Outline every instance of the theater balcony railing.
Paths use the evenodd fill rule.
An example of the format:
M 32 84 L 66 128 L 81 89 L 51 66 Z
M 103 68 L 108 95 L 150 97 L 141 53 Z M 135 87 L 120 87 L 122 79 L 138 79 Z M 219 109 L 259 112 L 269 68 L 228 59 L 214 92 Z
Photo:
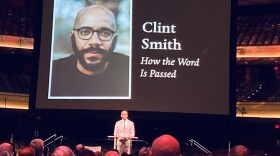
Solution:
M 18 48 L 25 49 L 33 49 L 34 43 L 34 38 L 30 38 L 18 36 L 1 35 L 0 36 L 0 47 Z
M 22 94 L 14 93 L 0 92 L 0 109 L 18 109 L 27 110 L 29 107 L 29 94 Z
M 280 118 L 280 112 L 279 114 L 280 106 L 280 102 L 237 102 L 236 105 L 236 116 L 239 117 L 249 117 L 266 118 Z

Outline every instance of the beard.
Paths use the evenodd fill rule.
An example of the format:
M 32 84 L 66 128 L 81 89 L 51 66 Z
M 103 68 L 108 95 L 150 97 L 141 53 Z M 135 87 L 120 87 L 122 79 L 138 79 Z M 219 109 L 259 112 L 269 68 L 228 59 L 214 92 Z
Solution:
M 110 48 L 107 52 L 107 50 L 102 49 L 98 46 L 94 47 L 90 47 L 86 49 L 80 50 L 77 49 L 76 44 L 74 37 L 72 39 L 72 47 L 76 57 L 81 66 L 85 69 L 91 71 L 93 71 L 104 68 L 104 67 L 108 61 L 110 53 L 112 52 Z

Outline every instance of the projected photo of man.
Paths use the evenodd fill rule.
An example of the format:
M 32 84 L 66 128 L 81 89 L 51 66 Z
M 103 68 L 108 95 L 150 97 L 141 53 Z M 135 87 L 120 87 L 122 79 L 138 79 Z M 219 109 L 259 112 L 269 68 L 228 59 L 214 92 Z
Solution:
M 99 5 L 92 5 L 83 8 L 78 12 L 74 21 L 73 29 L 70 32 L 70 43 L 74 53 L 66 57 L 57 59 L 52 62 L 51 89 L 50 93 L 51 97 L 56 97 L 75 98 L 79 97 L 83 98 L 88 97 L 103 98 L 127 98 L 129 95 L 129 56 L 121 53 L 113 52 L 118 41 L 118 37 L 116 21 L 114 13 L 106 7 Z

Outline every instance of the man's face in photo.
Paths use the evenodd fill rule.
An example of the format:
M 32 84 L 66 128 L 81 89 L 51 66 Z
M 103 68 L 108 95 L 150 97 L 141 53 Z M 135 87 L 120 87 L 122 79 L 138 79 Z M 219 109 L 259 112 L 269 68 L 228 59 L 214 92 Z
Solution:
M 73 46 L 73 50 L 78 58 L 78 60 L 82 67 L 88 70 L 93 70 L 96 68 L 104 66 L 107 62 L 108 56 L 109 53 L 113 52 L 116 43 L 117 37 L 115 33 L 116 29 L 115 19 L 113 14 L 109 10 L 105 10 L 105 9 L 99 6 L 89 7 L 84 9 L 79 12 L 75 20 L 74 29 L 71 33 L 71 38 Z

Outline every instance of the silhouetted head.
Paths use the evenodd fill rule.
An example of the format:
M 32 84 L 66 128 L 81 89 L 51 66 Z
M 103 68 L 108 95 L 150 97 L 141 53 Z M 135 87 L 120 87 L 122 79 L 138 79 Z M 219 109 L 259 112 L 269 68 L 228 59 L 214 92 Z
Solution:
M 13 148 L 12 144 L 8 143 L 4 143 L 0 144 L 0 150 L 9 151 L 9 152 L 13 152 L 14 149 Z
M 30 142 L 29 146 L 33 148 L 35 151 L 36 156 L 42 156 L 43 154 L 44 147 L 44 143 L 42 139 L 34 139 Z
M 179 143 L 173 136 L 169 135 L 162 135 L 154 140 L 152 145 L 151 154 L 153 156 L 180 156 L 180 145 Z
M 81 151 L 80 150 L 84 149 L 84 145 L 82 144 L 77 144 L 75 147 L 76 152 L 77 151 Z
M 249 152 L 248 148 L 244 147 L 246 146 L 241 145 L 237 145 L 233 147 L 230 149 L 230 156 L 249 156 Z
M 138 156 L 148 156 L 151 150 L 151 148 L 149 147 L 142 147 L 139 151 Z
M 118 152 L 114 151 L 109 151 L 107 152 L 106 152 L 104 156 L 120 156 L 120 154 Z
M 24 147 L 20 149 L 19 152 L 19 156 L 35 156 L 35 150 L 31 147 Z
M 82 149 L 78 151 L 74 154 L 77 156 L 95 156 L 95 153 L 92 151 L 88 149 Z
M 61 146 L 57 147 L 52 153 L 51 156 L 75 156 L 73 152 L 69 147 L 65 146 Z

